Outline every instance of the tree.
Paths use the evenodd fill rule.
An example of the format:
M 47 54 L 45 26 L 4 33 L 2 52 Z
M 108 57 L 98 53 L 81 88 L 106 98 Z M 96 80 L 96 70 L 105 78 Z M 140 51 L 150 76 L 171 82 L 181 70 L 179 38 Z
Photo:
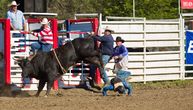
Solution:
M 102 8 L 100 4 L 103 0 L 51 0 L 49 3 L 48 11 L 51 12 L 59 13 L 58 14 L 60 19 L 66 19 L 73 18 L 75 13 L 99 13 Z
M 107 0 L 103 1 L 103 12 L 101 12 L 105 15 L 103 16 L 122 16 L 131 17 L 132 15 L 132 0 Z
M 73 18 L 75 13 L 102 13 L 104 17 L 105 16 L 119 16 L 132 17 L 133 15 L 133 0 L 48 0 L 48 8 L 47 12 L 51 12 L 58 13 L 58 19 L 66 19 Z M 145 17 L 148 19 L 159 19 L 174 18 L 178 18 L 178 0 L 135 0 L 135 16 L 138 17 Z M 12 0 L 0 0 L 0 15 L 1 19 L 2 17 L 4 18 L 6 13 L 8 9 L 7 4 Z M 189 10 L 184 10 L 184 12 L 192 12 Z
M 171 0 L 136 0 L 136 15 L 140 17 L 146 17 L 148 19 L 159 19 L 174 18 L 178 18 L 178 1 L 176 0 L 177 1 Z
M 178 1 L 176 0 L 135 0 L 135 13 L 136 17 L 145 17 L 148 19 L 156 19 L 173 18 L 177 18 L 178 16 Z M 106 16 L 110 16 L 108 15 L 115 16 L 121 16 L 132 17 L 133 15 L 133 0 L 105 0 L 104 5 L 103 11 L 102 13 Z
M 8 10 L 8 3 L 11 3 L 7 0 L 0 0 L 0 5 L 1 3 L 0 8 L 0 18 L 5 18 L 7 10 Z

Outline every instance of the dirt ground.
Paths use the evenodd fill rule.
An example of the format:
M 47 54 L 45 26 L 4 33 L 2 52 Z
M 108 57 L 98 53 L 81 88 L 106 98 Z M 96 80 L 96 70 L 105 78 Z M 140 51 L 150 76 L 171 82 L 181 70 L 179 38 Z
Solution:
M 23 92 L 25 91 L 14 93 L 10 93 L 8 88 L 7 90 L 7 88 L 2 91 L 5 94 L 1 94 L 0 101 L 0 110 L 193 110 L 193 87 L 188 87 L 184 88 L 180 88 L 158 89 L 151 89 L 147 90 L 141 89 L 134 89 L 133 91 L 133 95 L 131 96 L 115 96 L 115 92 L 109 92 L 109 96 L 103 97 L 101 93 L 97 93 L 89 91 L 82 89 L 76 89 L 78 88 L 72 89 L 60 89 L 59 92 L 62 95 L 55 95 L 52 93 L 48 98 L 44 97 L 45 91 L 42 92 L 40 97 L 34 97 L 33 95 L 37 91 Z

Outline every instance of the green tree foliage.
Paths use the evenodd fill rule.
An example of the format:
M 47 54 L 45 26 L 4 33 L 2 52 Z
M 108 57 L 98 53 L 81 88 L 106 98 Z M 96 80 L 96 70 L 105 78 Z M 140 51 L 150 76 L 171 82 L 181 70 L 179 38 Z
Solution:
M 71 18 L 73 18 L 75 13 L 100 13 L 102 9 L 101 5 L 100 3 L 104 0 L 50 0 L 48 10 L 48 12 L 53 12 L 58 13 L 60 19 Z
M 136 2 L 136 16 L 141 17 L 146 17 L 148 19 L 156 19 L 173 18 L 178 18 L 178 1 L 176 0 L 135 0 Z
M 102 13 L 104 17 L 105 16 L 121 16 L 132 17 L 133 15 L 133 0 L 48 0 L 48 8 L 47 12 L 51 12 L 58 13 L 58 18 L 61 19 L 66 19 L 73 18 L 74 14 L 77 13 Z M 135 0 L 135 16 L 138 17 L 145 17 L 148 19 L 157 19 L 174 18 L 178 18 L 178 0 Z M 13 0 L 0 0 L 0 18 L 4 18 L 6 13 L 8 9 L 8 4 Z M 182 12 L 191 12 L 190 10 L 186 10 Z
M 177 18 L 178 16 L 178 1 L 176 0 L 135 0 L 135 16 L 138 17 L 145 17 L 148 19 L 156 19 L 173 18 Z M 102 13 L 106 16 L 108 15 L 115 16 L 123 16 L 132 17 L 133 15 L 133 0 L 105 0 L 104 4 L 104 8 Z
M 103 5 L 103 11 L 102 13 L 106 16 L 124 16 L 128 17 L 132 16 L 132 8 L 133 10 L 132 0 L 104 0 Z
M 0 18 L 5 18 L 6 14 L 6 13 L 8 10 L 8 4 L 11 2 L 8 0 L 0 0 Z

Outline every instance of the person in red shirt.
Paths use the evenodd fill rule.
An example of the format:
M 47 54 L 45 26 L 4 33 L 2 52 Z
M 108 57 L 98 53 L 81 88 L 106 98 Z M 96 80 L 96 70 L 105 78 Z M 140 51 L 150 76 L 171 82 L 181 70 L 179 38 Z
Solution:
M 35 43 L 34 42 L 31 46 L 31 48 L 34 55 L 37 51 L 49 52 L 51 50 L 53 43 L 53 34 L 51 28 L 50 30 L 49 22 L 47 18 L 43 18 L 41 22 L 42 26 L 42 30 L 39 32 L 31 32 L 31 34 L 37 37 L 38 37 L 38 39 L 39 41 Z

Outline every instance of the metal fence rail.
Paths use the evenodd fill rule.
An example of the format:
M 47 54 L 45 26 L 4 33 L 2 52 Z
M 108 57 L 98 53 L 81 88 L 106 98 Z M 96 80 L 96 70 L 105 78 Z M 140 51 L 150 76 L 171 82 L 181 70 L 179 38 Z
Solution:
M 121 36 L 125 41 L 124 45 L 130 50 L 132 49 L 132 51 L 129 51 L 129 56 L 128 69 L 131 71 L 132 75 L 132 82 L 144 82 L 148 81 L 171 80 L 175 80 L 182 79 L 182 76 L 183 68 L 181 68 L 182 58 L 181 50 L 182 42 L 180 24 L 180 19 L 176 20 L 175 18 L 175 20 L 153 21 L 143 20 L 145 21 L 102 21 L 101 24 L 101 29 L 103 29 L 107 26 L 108 26 L 115 30 L 115 33 L 113 34 L 114 40 L 117 36 Z M 109 68 L 113 69 L 113 61 L 111 61 L 108 65 L 107 63 L 107 68 Z M 107 73 L 110 77 L 114 76 L 114 75 L 111 70 Z

